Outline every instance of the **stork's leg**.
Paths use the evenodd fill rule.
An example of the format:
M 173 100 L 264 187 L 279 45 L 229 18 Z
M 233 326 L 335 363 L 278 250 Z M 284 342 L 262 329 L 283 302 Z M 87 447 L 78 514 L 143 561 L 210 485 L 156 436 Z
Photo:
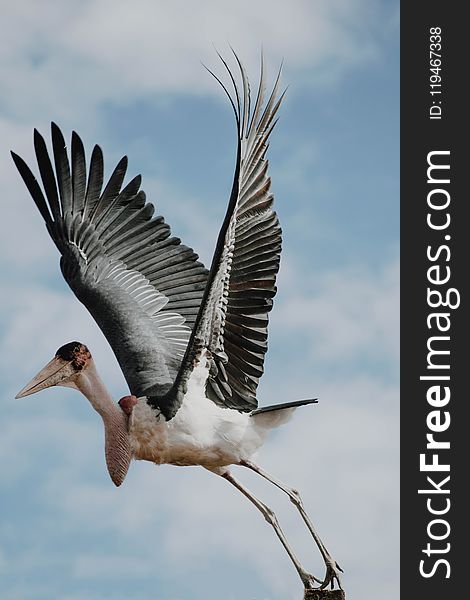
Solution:
M 322 582 L 310 574 L 303 568 L 287 540 L 279 524 L 276 516 L 272 509 L 266 505 L 257 498 L 235 478 L 228 471 L 224 472 L 218 473 L 233 485 L 258 508 L 266 520 L 273 528 L 276 534 L 287 552 L 297 571 L 306 589 L 313 589 L 315 582 L 321 583 Z
M 309 530 L 317 545 L 326 565 L 326 574 L 321 586 L 322 589 L 331 583 L 333 589 L 335 580 L 338 584 L 339 588 L 342 589 L 339 574 L 342 569 L 333 558 L 317 533 L 304 507 L 302 500 L 298 491 L 288 487 L 255 464 L 249 461 L 241 461 L 239 464 L 252 470 L 257 473 L 287 494 L 298 510 L 302 518 Z

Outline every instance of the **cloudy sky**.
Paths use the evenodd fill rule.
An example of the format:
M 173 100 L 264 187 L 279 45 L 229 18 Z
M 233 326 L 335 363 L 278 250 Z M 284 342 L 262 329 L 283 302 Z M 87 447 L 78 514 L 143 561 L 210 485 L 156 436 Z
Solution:
M 204 470 L 134 463 L 124 485 L 118 489 L 110 482 L 104 462 L 102 425 L 98 417 L 75 391 L 57 388 L 15 402 L 14 395 L 64 343 L 78 338 L 90 347 L 106 382 L 116 399 L 127 393 L 125 384 L 105 339 L 60 277 L 57 253 L 8 155 L 11 148 L 33 163 L 32 128 L 47 133 L 52 119 L 67 133 L 79 131 L 89 152 L 95 142 L 103 147 L 108 173 L 123 154 L 129 155 L 129 176 L 141 172 L 146 193 L 179 236 L 208 263 L 230 191 L 236 145 L 233 117 L 225 96 L 200 63 L 221 70 L 213 47 L 228 55 L 230 43 L 239 53 L 252 79 L 257 78 L 261 45 L 272 77 L 284 59 L 283 81 L 289 88 L 269 152 L 276 206 L 283 227 L 284 247 L 278 294 L 270 325 L 270 349 L 258 397 L 262 405 L 318 395 L 320 404 L 300 409 L 290 423 L 274 433 L 259 455 L 260 464 L 300 490 L 322 537 L 345 570 L 344 582 L 349 600 L 394 600 L 398 593 L 398 3 L 392 0 L 188 1 L 138 0 L 24 1 L 4 3 L 0 25 L 0 169 L 1 205 L 0 260 L 2 273 L 0 363 L 2 417 L 0 424 L 0 596 L 5 600 L 151 600 L 301 600 L 302 589 L 291 563 L 260 514 L 234 489 Z M 293 506 L 278 492 L 244 471 L 238 475 L 275 510 L 308 569 L 321 575 L 322 563 Z

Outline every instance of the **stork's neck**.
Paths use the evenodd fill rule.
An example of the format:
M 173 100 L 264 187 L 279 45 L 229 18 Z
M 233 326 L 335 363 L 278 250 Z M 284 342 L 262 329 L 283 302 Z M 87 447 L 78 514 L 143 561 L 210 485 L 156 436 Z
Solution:
M 89 401 L 95 410 L 99 413 L 103 420 L 105 431 L 105 451 L 106 461 L 109 473 L 116 486 L 120 485 L 126 476 L 131 458 L 131 451 L 128 428 L 128 417 L 114 401 L 100 377 L 91 358 L 89 363 L 76 379 L 75 383 L 77 387 Z
M 114 402 L 111 396 L 97 371 L 94 361 L 90 359 L 89 363 L 85 369 L 81 371 L 80 376 L 76 378 L 75 382 L 78 388 L 86 397 L 94 408 L 103 418 L 111 418 L 119 408 Z

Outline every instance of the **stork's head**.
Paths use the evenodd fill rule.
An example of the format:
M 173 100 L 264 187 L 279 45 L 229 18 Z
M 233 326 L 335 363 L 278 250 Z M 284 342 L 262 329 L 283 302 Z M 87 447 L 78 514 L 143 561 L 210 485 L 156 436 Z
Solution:
M 93 407 L 102 417 L 105 428 L 105 455 L 109 473 L 116 486 L 120 485 L 126 476 L 132 456 L 128 430 L 129 420 L 133 407 L 138 400 L 134 397 L 125 397 L 122 408 L 114 403 L 97 373 L 91 354 L 86 346 L 79 342 L 71 342 L 58 349 L 53 359 L 17 394 L 15 398 L 20 398 L 53 386 L 62 386 L 69 387 L 79 390 L 90 402 Z
M 16 398 L 20 398 L 53 386 L 59 386 L 70 387 L 78 389 L 77 380 L 90 365 L 92 360 L 91 354 L 88 349 L 84 344 L 75 341 L 64 345 L 58 349 L 53 359 L 16 395 Z

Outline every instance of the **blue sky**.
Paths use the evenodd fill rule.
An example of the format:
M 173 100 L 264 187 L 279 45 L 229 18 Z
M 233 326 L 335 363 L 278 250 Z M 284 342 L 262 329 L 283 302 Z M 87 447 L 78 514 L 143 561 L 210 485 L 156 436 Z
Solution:
M 259 2 L 208 0 L 197 3 L 136 0 L 132 3 L 106 0 L 36 3 L 30 0 L 4 8 L 0 29 L 2 96 L 0 103 L 0 177 L 2 190 L 0 336 L 2 393 L 1 451 L 0 594 L 4 600 L 206 599 L 247 600 L 296 600 L 302 596 L 296 573 L 262 517 L 230 487 L 205 471 L 134 463 L 123 487 L 115 489 L 105 470 L 101 423 L 82 397 L 70 390 L 54 389 L 14 402 L 13 396 L 62 344 L 76 338 L 89 345 L 104 379 L 117 400 L 127 389 L 106 340 L 61 279 L 56 251 L 9 157 L 10 147 L 32 162 L 32 129 L 37 126 L 47 137 L 50 120 L 57 121 L 68 137 L 73 128 L 82 136 L 89 156 L 94 142 L 103 146 L 108 173 L 123 154 L 129 155 L 129 177 L 141 172 L 146 193 L 179 236 L 209 263 L 230 190 L 236 146 L 233 116 L 222 91 L 200 64 L 220 69 L 213 45 L 226 54 L 231 43 L 256 81 L 262 44 L 272 79 L 283 58 L 283 81 L 289 88 L 269 149 L 270 173 L 283 232 L 283 256 L 275 306 L 270 322 L 270 348 L 259 392 L 261 405 L 318 395 L 320 404 L 299 410 L 291 422 L 275 433 L 260 452 L 259 464 L 301 490 L 318 529 L 346 572 L 344 580 L 349 600 L 395 599 L 398 587 L 398 2 L 376 0 Z M 322 563 L 289 502 L 245 472 L 244 481 L 275 509 L 308 568 L 319 574 Z

